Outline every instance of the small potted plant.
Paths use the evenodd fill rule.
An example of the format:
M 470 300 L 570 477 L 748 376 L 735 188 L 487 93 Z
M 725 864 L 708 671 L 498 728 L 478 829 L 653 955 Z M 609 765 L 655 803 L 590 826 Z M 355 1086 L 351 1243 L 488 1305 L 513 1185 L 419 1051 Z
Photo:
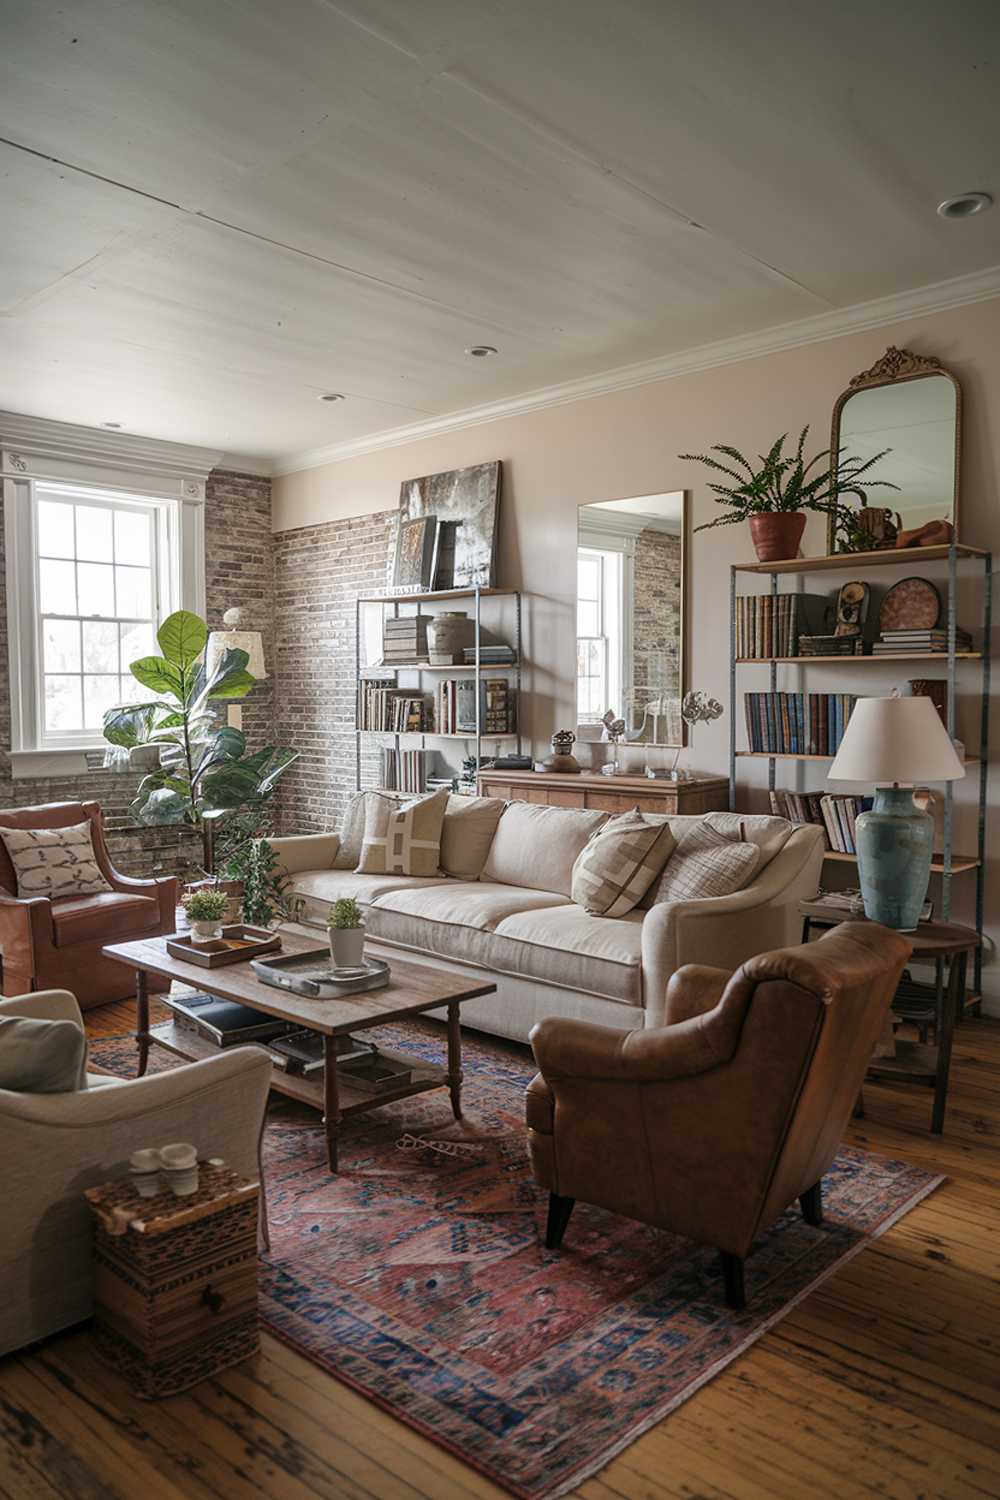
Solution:
M 354 898 L 341 898 L 334 902 L 328 915 L 328 924 L 331 955 L 336 968 L 356 968 L 362 965 L 365 933 L 360 907 Z
M 190 923 L 192 945 L 202 945 L 217 941 L 222 937 L 223 922 L 227 912 L 230 898 L 227 892 L 216 887 L 196 889 L 187 893 L 181 899 Z
M 802 429 L 795 453 L 784 452 L 787 433 L 777 439 L 766 455 L 760 454 L 757 468 L 736 448 L 728 445 L 714 445 L 710 454 L 681 454 L 682 459 L 700 462 L 735 483 L 709 483 L 715 502 L 728 508 L 725 513 L 696 527 L 696 531 L 747 521 L 758 560 L 764 562 L 792 559 L 797 557 L 808 511 L 831 515 L 840 526 L 851 513 L 840 497 L 851 493 L 865 506 L 868 489 L 878 487 L 899 488 L 889 482 L 869 479 L 866 473 L 891 450 L 883 450 L 865 461 L 838 451 L 834 465 L 831 450 L 823 450 L 806 462 L 803 456 L 808 429 Z M 711 456 L 720 453 L 728 462 Z

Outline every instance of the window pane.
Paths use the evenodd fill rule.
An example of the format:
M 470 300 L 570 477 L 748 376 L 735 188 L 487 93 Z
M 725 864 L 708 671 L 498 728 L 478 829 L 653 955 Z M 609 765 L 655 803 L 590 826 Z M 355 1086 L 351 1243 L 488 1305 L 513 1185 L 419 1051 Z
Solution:
M 127 672 L 133 662 L 146 656 L 160 654 L 159 649 L 155 643 L 152 626 L 144 624 L 120 625 L 121 641 L 121 651 L 120 664 L 123 672 Z
M 75 568 L 72 562 L 51 561 L 43 559 L 39 562 L 40 577 L 40 610 L 43 615 L 48 614 L 75 615 L 77 611 Z
M 149 566 L 151 559 L 150 553 L 151 543 L 150 533 L 151 525 L 150 517 L 133 511 L 120 510 L 115 512 L 115 558 L 118 563 Z
M 72 505 L 40 500 L 38 507 L 38 550 L 41 557 L 73 558 L 74 553 L 73 509 Z
M 42 622 L 44 671 L 52 673 L 66 673 L 79 672 L 81 668 L 80 655 L 80 625 L 75 621 L 68 621 L 47 619 Z
M 149 568 L 127 567 L 117 566 L 115 570 L 117 597 L 117 613 L 119 617 L 149 618 L 152 614 L 151 599 L 151 574 Z
M 119 677 L 115 676 L 85 676 L 83 680 L 84 684 L 84 726 L 89 729 L 100 729 L 103 724 L 103 712 L 119 703 Z
M 47 731 L 62 731 L 82 728 L 81 680 L 79 676 L 59 676 L 45 675 L 44 682 L 45 726 Z
M 130 673 L 119 678 L 119 686 L 117 702 L 122 704 L 144 702 L 149 701 L 151 696 L 149 689 L 142 686 Z
M 581 599 L 578 603 L 577 634 L 583 636 L 592 636 L 601 633 L 601 611 L 599 603 L 586 601 Z
M 114 569 L 110 566 L 92 563 L 78 563 L 77 568 L 79 599 L 78 613 L 83 616 L 115 616 L 114 583 Z
M 77 558 L 110 563 L 113 559 L 113 512 L 108 508 L 79 505 L 76 508 L 76 554 Z
M 112 622 L 87 621 L 82 623 L 83 641 L 83 671 L 90 673 L 117 673 L 119 669 L 118 650 L 118 626 Z

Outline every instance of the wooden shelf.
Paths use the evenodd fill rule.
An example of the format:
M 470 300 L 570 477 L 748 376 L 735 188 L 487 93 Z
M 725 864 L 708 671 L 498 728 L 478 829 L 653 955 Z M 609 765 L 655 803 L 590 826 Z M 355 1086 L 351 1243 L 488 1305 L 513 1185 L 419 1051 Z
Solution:
M 391 604 L 445 601 L 464 598 L 474 599 L 477 595 L 481 597 L 514 597 L 519 590 L 491 587 L 456 589 L 418 593 L 388 594 L 360 597 L 357 602 L 361 604 L 372 603 Z
M 356 735 L 375 735 L 395 737 L 412 736 L 434 739 L 459 740 L 467 741 L 477 739 L 476 730 L 471 730 L 467 732 L 446 734 L 423 730 L 359 729 L 354 730 Z M 496 732 L 483 729 L 478 736 L 483 740 L 506 740 L 519 738 L 515 732 Z
M 756 574 L 791 574 L 864 567 L 947 560 L 951 549 L 948 545 L 889 549 L 858 553 L 837 554 L 772 562 L 751 562 L 732 564 L 732 571 Z M 954 548 L 958 558 L 983 558 L 988 555 L 984 549 L 957 543 Z
M 961 873 L 978 868 L 978 859 L 969 856 L 959 855 L 953 855 L 952 862 L 952 874 Z M 831 850 L 827 850 L 824 855 L 824 859 L 832 862 L 857 863 L 857 854 L 850 854 Z M 930 868 L 932 873 L 944 873 L 943 854 L 934 854 Z
M 826 655 L 758 658 L 737 657 L 737 665 L 771 665 L 788 664 L 800 666 L 816 664 L 826 664 L 851 665 L 906 661 L 937 661 L 947 665 L 948 653 L 944 652 L 904 652 L 862 656 Z M 981 660 L 983 653 L 976 651 L 956 651 L 955 658 L 965 660 Z
M 736 758 L 755 758 L 767 760 L 777 759 L 786 760 L 817 761 L 831 761 L 835 758 L 835 754 L 823 755 L 817 755 L 794 752 L 755 752 L 743 750 L 739 750 L 735 752 Z M 963 764 L 969 766 L 981 764 L 978 757 L 966 757 Z
M 476 672 L 476 663 L 470 663 L 443 665 L 434 665 L 426 663 L 415 662 L 411 663 L 384 663 L 362 668 L 362 677 L 367 678 L 369 674 L 377 675 L 394 671 L 443 672 L 453 674 Z M 480 661 L 479 666 L 480 672 L 513 670 L 520 666 L 519 662 L 488 663 Z

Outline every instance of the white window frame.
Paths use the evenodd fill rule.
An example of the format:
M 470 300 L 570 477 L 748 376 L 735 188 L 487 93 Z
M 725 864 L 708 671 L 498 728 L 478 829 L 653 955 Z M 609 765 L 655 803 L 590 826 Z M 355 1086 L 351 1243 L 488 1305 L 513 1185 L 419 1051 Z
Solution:
M 167 575 L 160 578 L 160 618 L 175 607 L 205 614 L 204 504 L 206 475 L 221 455 L 167 443 L 95 432 L 88 429 L 0 413 L 0 469 L 3 479 L 11 722 L 11 774 L 16 777 L 63 776 L 81 773 L 102 762 L 103 737 L 96 731 L 81 731 L 42 740 L 40 707 L 41 653 L 37 558 L 35 542 L 36 487 L 42 482 L 79 491 L 82 500 L 138 502 L 155 510 Z M 6 422 L 22 438 L 16 450 L 3 431 Z M 112 461 L 95 464 L 95 455 Z
M 604 539 L 588 539 L 578 542 L 577 558 L 584 554 L 599 559 L 601 564 L 601 594 L 599 602 L 601 617 L 601 633 L 597 636 L 577 636 L 577 642 L 597 640 L 603 642 L 605 658 L 605 684 L 607 701 L 598 713 L 581 713 L 578 676 L 576 694 L 576 717 L 579 726 L 600 724 L 603 713 L 610 708 L 619 715 L 625 712 L 620 700 L 623 682 L 630 680 L 625 671 L 631 652 L 631 557 L 627 548 L 619 541 L 614 545 L 606 545 Z M 608 569 L 612 558 L 617 565 L 613 591 L 608 588 Z M 609 593 L 614 595 L 615 619 L 609 620 Z

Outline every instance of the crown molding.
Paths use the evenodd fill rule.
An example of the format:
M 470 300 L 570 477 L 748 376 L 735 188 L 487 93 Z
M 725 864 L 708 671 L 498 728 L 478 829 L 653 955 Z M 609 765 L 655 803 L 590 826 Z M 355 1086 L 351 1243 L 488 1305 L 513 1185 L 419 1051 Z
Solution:
M 276 456 L 270 466 L 270 474 L 280 476 L 353 458 L 481 424 L 715 368 L 929 314 L 1000 296 L 1000 265 L 979 272 L 696 347 L 667 356 L 617 368 L 490 403 L 324 447 Z
M 217 467 L 223 455 L 221 451 L 14 413 L 0 411 L 0 448 L 29 454 L 34 459 L 84 462 L 111 465 L 117 470 L 204 481 L 211 469 Z
M 271 458 L 265 457 L 225 452 L 219 456 L 218 463 L 212 466 L 222 470 L 259 477 L 270 477 L 273 472 L 273 464 Z

